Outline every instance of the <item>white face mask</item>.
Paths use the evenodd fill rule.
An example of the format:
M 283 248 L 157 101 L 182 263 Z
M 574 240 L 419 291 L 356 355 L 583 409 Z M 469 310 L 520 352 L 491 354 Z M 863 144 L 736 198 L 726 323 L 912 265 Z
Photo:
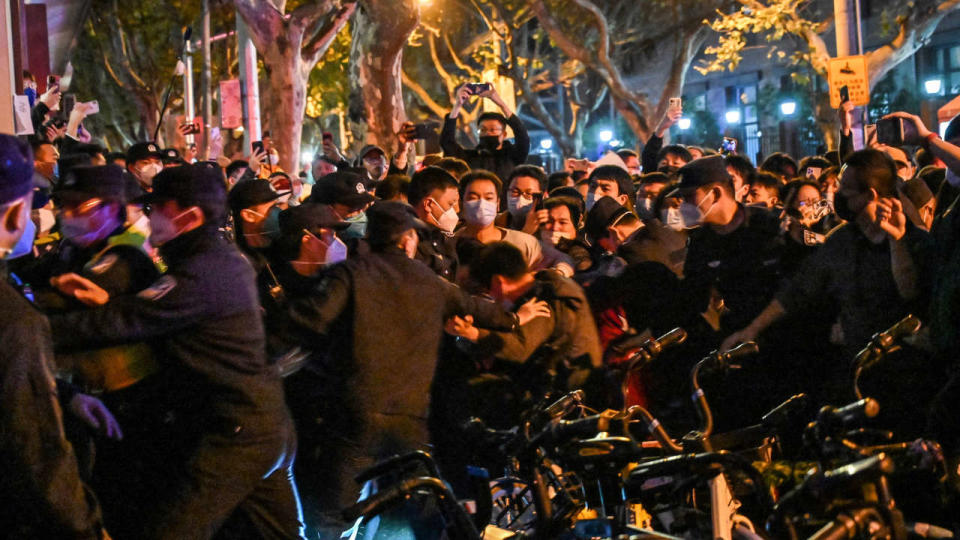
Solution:
M 431 217 L 436 223 L 439 229 L 448 233 L 452 233 L 456 227 L 459 221 L 459 217 L 452 206 L 444 211 L 439 218 L 434 218 L 431 212 Z M 443 208 L 434 198 L 429 198 L 430 201 L 437 205 L 438 208 Z
M 714 201 L 704 212 L 700 207 L 706 199 L 699 204 L 698 206 L 688 202 L 684 202 L 681 204 L 680 211 L 684 224 L 684 228 L 695 228 L 701 226 L 705 218 L 714 207 L 717 201 Z
M 192 210 L 188 209 L 174 217 L 173 219 L 169 219 L 160 212 L 152 212 L 149 217 L 151 230 L 149 241 L 152 246 L 158 247 L 175 238 L 180 234 L 174 222 Z
M 681 231 L 687 228 L 684 223 L 683 216 L 679 208 L 668 208 L 661 213 L 661 218 L 664 225 L 673 230 L 677 231 Z
M 483 200 L 468 201 L 464 205 L 464 217 L 468 224 L 482 227 L 486 227 L 493 223 L 497 215 L 497 204 L 495 201 Z
M 945 174 L 945 179 L 948 183 L 950 185 L 956 188 L 960 188 L 960 175 L 957 174 L 952 170 L 948 168 Z
M 542 241 L 551 245 L 556 246 L 561 240 L 566 239 L 572 239 L 575 237 L 573 235 L 559 231 L 549 231 L 543 228 L 540 233 L 541 239 Z
M 587 211 L 590 211 L 594 205 L 596 201 L 595 192 L 588 192 L 585 202 L 585 207 Z
M 335 235 L 333 241 L 329 246 L 328 244 L 325 257 L 325 264 L 334 264 L 347 259 L 348 251 L 347 245 L 337 237 Z
M 278 165 L 279 161 L 279 154 L 276 152 L 271 152 L 268 156 L 268 162 L 271 166 L 275 166 Z
M 154 178 L 161 172 L 163 168 L 161 164 L 152 163 L 139 168 L 139 180 L 144 184 L 150 186 Z
M 517 214 L 523 209 L 533 204 L 533 198 L 522 195 L 519 197 L 508 196 L 507 202 L 508 206 L 508 211 L 513 214 Z

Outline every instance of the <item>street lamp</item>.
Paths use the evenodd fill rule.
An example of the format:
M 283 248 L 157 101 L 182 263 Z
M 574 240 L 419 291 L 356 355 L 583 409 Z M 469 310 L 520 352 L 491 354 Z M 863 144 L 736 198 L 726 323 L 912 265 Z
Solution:
M 553 145 L 553 141 L 550 139 L 542 139 L 540 142 L 540 148 L 546 151 L 551 149 Z
M 688 130 L 691 126 L 691 119 L 683 117 L 679 119 L 677 124 L 679 129 L 682 131 Z
M 304 151 L 301 155 L 301 163 L 308 163 L 312 162 L 314 155 L 313 153 L 308 151 Z
M 924 86 L 925 92 L 929 95 L 936 95 L 940 94 L 942 87 L 942 79 L 931 79 L 924 82 Z
M 796 111 L 797 106 L 796 102 L 792 100 L 781 102 L 780 107 L 781 113 L 785 116 L 792 116 Z
M 612 130 L 608 129 L 603 129 L 598 132 L 598 137 L 601 142 L 607 143 L 613 139 L 613 134 Z
M 740 121 L 740 110 L 729 110 L 725 113 L 725 117 L 727 124 L 738 124 Z

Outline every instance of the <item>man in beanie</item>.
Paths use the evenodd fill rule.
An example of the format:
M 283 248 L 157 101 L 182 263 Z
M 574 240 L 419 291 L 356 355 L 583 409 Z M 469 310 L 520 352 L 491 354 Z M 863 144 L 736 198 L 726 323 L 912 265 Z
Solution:
M 169 397 L 178 405 L 173 414 L 178 438 L 170 444 L 183 445 L 183 460 L 173 463 L 175 484 L 167 498 L 158 494 L 159 510 L 144 524 L 142 538 L 211 538 L 234 514 L 252 524 L 264 537 L 301 538 L 301 518 L 291 470 L 295 452 L 295 437 L 278 375 L 266 361 L 264 331 L 252 268 L 218 230 L 225 216 L 226 197 L 223 173 L 210 163 L 168 168 L 158 175 L 145 202 L 150 205 L 151 242 L 158 245 L 169 272 L 136 296 L 122 296 L 100 308 L 51 318 L 57 347 L 64 351 L 132 341 L 153 340 L 157 345 L 156 353 L 170 373 Z
M 4 345 L 0 353 L 0 499 L 0 523 L 4 523 L 4 535 L 21 538 L 74 538 L 93 539 L 103 537 L 99 508 L 93 496 L 80 479 L 72 446 L 65 440 L 61 409 L 57 399 L 57 388 L 52 374 L 53 358 L 50 327 L 46 319 L 4 279 L 0 284 L 0 340 Z M 29 146 L 9 134 L 0 137 L 0 259 L 8 257 L 26 231 L 30 216 L 32 193 L 33 159 Z
M 318 334 L 330 344 L 328 367 L 333 379 L 330 386 L 341 393 L 330 398 L 339 404 L 338 414 L 327 419 L 332 442 L 327 449 L 329 469 L 323 476 L 309 480 L 329 487 L 322 508 L 328 512 L 355 503 L 358 491 L 352 477 L 382 458 L 422 448 L 429 442 L 427 424 L 430 390 L 445 319 L 471 316 L 477 326 L 508 330 L 548 311 L 542 303 L 530 302 L 514 316 L 492 302 L 472 297 L 415 259 L 419 230 L 425 226 L 407 204 L 386 201 L 377 203 L 368 212 L 367 240 L 372 252 L 348 259 L 332 268 L 310 295 L 292 302 L 291 317 L 315 340 Z

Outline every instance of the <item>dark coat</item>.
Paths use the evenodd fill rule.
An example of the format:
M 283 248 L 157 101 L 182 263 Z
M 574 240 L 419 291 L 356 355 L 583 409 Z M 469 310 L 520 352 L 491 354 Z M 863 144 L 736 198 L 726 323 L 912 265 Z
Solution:
M 492 151 L 478 148 L 468 149 L 461 146 L 456 140 L 456 129 L 457 119 L 446 116 L 440 135 L 440 144 L 445 156 L 460 158 L 467 162 L 472 169 L 483 169 L 495 173 L 504 183 L 506 188 L 506 180 L 515 167 L 525 163 L 529 153 L 530 145 L 530 139 L 522 120 L 515 114 L 507 119 L 507 124 L 512 128 L 514 135 L 514 142 L 504 141 L 501 148 Z

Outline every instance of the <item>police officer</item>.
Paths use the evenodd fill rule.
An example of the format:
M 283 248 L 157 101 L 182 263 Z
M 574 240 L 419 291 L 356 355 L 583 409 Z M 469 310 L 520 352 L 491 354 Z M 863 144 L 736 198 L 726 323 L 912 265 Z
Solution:
M 217 227 L 224 219 L 226 196 L 222 171 L 208 163 L 170 168 L 158 174 L 149 198 L 152 243 L 158 245 L 169 272 L 136 296 L 123 296 L 97 309 L 52 317 L 56 345 L 64 350 L 151 339 L 158 343 L 157 353 L 176 377 L 168 392 L 177 393 L 181 437 L 195 436 L 185 452 L 176 489 L 146 527 L 143 538 L 208 538 L 215 534 L 235 511 L 252 524 L 261 536 L 275 538 L 300 538 L 302 525 L 292 475 L 295 440 L 278 375 L 266 363 L 264 333 L 251 266 L 220 234 Z
M 331 387 L 337 389 L 338 415 L 327 420 L 332 437 L 326 454 L 332 466 L 328 476 L 321 480 L 329 487 L 325 510 L 339 509 L 357 500 L 352 477 L 381 458 L 421 448 L 428 442 L 427 421 L 430 392 L 444 320 L 454 315 L 472 315 L 477 325 L 508 330 L 537 316 L 546 316 L 546 306 L 534 300 L 513 316 L 494 303 L 471 297 L 414 259 L 418 241 L 417 230 L 424 227 L 409 206 L 399 202 L 380 202 L 369 209 L 367 238 L 371 251 L 334 266 L 311 294 L 292 303 L 291 316 L 310 333 L 329 338 Z
M 71 373 L 73 383 L 98 394 L 116 414 L 125 431 L 124 441 L 98 440 L 91 484 L 103 506 L 105 522 L 116 538 L 137 538 L 142 527 L 138 511 L 153 499 L 157 484 L 166 478 L 163 468 L 167 461 L 165 439 L 164 406 L 158 365 L 148 344 L 142 341 L 57 356 L 58 367 Z M 125 184 L 121 168 L 115 165 L 76 167 L 66 174 L 55 194 L 61 206 L 61 231 L 65 238 L 56 250 L 42 260 L 38 273 L 55 277 L 36 281 L 37 304 L 49 314 L 89 309 L 110 299 L 137 293 L 151 285 L 159 276 L 159 271 L 145 251 L 142 236 L 128 233 L 125 227 Z M 41 288 L 48 280 L 54 287 Z M 98 295 L 89 294 L 93 290 L 104 291 Z
M 103 538 L 99 509 L 95 499 L 80 479 L 72 447 L 65 438 L 57 392 L 51 369 L 53 359 L 49 326 L 45 318 L 38 312 L 4 280 L 0 280 L 0 377 L 0 469 L 0 522 L 3 526 L 2 536 L 13 538 Z M 32 193 L 33 158 L 28 146 L 13 136 L 0 134 L 0 259 L 7 257 L 25 232 L 30 216 Z

